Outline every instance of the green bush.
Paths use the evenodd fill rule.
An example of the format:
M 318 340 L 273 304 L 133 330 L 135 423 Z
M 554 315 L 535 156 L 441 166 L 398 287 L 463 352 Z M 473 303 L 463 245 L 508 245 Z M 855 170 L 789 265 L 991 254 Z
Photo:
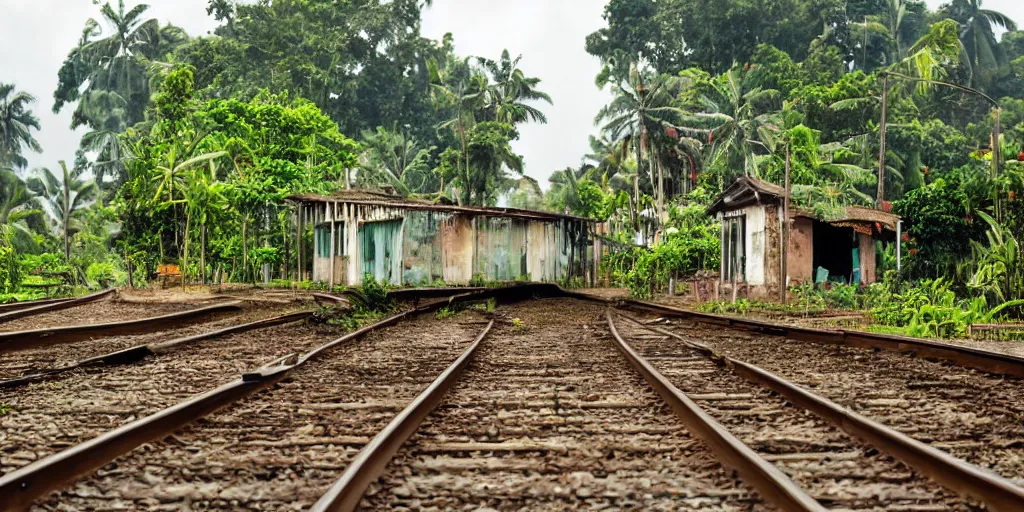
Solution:
M 0 245 L 0 293 L 7 294 L 15 293 L 22 281 L 22 273 L 17 254 L 12 247 L 4 245 Z
M 113 264 L 102 262 L 97 262 L 89 265 L 86 271 L 86 276 L 88 281 L 101 287 L 106 288 L 117 283 L 118 279 L 116 270 Z

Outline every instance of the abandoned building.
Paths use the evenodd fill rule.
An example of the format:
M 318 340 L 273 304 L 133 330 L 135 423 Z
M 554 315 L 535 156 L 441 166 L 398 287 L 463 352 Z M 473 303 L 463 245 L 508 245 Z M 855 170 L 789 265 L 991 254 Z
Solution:
M 809 282 L 876 283 L 877 241 L 895 241 L 899 217 L 879 210 L 861 207 L 846 207 L 842 214 L 827 219 L 821 218 L 808 211 L 790 207 L 790 230 L 787 251 L 783 251 L 783 215 L 785 191 L 782 187 L 751 177 L 738 179 L 719 196 L 707 210 L 709 215 L 717 215 L 721 223 L 721 237 L 722 255 L 719 282 L 724 291 L 732 292 L 734 283 L 740 294 L 752 297 L 779 296 L 781 282 L 790 286 Z
M 505 208 L 467 207 L 434 203 L 363 190 L 339 191 L 331 196 L 297 195 L 286 198 L 299 207 L 299 231 L 313 228 L 313 280 L 338 285 L 360 285 L 365 274 L 396 286 L 421 286 L 443 281 L 446 285 L 469 285 L 473 280 L 555 282 L 575 280 L 577 284 L 587 284 L 592 276 L 593 258 L 589 237 L 593 222 L 588 219 L 552 213 Z

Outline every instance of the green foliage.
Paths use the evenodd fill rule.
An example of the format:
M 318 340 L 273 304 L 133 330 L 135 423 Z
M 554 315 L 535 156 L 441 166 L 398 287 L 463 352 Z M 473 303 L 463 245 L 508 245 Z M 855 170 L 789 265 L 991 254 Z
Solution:
M 21 265 L 19 263 L 17 254 L 13 247 L 0 243 L 0 293 L 7 294 L 15 292 L 19 287 L 22 281 Z
M 360 288 L 346 291 L 355 306 L 357 311 L 368 312 L 386 313 L 394 310 L 395 304 L 388 294 L 388 284 L 384 281 L 378 281 L 370 274 L 365 274 Z
M 910 336 L 940 338 L 966 338 L 968 328 L 973 324 L 994 322 L 1008 309 L 1024 305 L 1024 300 L 1015 300 L 1002 303 L 991 309 L 983 297 L 960 300 L 951 288 L 951 282 L 942 278 L 934 280 L 926 280 L 899 293 L 894 294 L 889 302 L 872 310 L 873 321 L 885 326 L 901 328 L 902 332 Z
M 86 271 L 86 276 L 89 282 L 101 288 L 106 288 L 117 283 L 118 279 L 118 274 L 113 264 L 97 262 L 89 265 Z

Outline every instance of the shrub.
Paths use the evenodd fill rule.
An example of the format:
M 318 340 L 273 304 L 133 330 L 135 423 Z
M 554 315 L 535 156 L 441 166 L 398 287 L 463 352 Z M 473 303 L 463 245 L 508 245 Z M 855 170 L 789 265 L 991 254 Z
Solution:
M 97 262 L 89 265 L 86 271 L 86 275 L 87 279 L 90 283 L 94 283 L 102 288 L 106 288 L 117 282 L 117 273 L 113 264 L 102 262 Z

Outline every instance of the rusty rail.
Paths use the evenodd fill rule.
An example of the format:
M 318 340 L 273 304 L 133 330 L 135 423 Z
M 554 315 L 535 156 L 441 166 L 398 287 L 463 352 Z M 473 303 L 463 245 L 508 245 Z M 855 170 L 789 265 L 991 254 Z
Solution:
M 192 310 L 136 320 L 86 325 L 56 327 L 5 333 L 0 333 L 0 353 L 20 351 L 42 346 L 46 346 L 79 341 L 96 337 L 105 337 L 117 335 L 128 335 L 148 332 L 152 330 L 172 326 L 177 327 L 198 321 L 208 316 L 220 313 L 237 311 L 241 309 L 240 302 L 230 302 Z
M 704 441 L 717 456 L 737 471 L 746 482 L 756 489 L 764 498 L 785 511 L 826 511 L 824 507 L 808 495 L 777 467 L 764 459 L 732 434 L 669 381 L 627 343 L 615 327 L 612 310 L 608 308 L 606 315 L 608 325 L 618 348 L 637 372 L 641 374 L 675 412 L 689 429 Z
M 302 321 L 310 317 L 313 313 L 307 312 L 297 312 L 276 317 L 228 327 L 195 335 L 153 344 L 139 345 L 114 352 L 89 358 L 61 367 L 44 370 L 37 373 L 0 381 L 0 388 L 11 388 L 54 377 L 76 369 L 89 366 L 131 364 L 150 356 L 169 352 L 181 345 L 256 330 Z
M 405 441 L 416 431 L 425 419 L 441 402 L 446 394 L 456 383 L 465 368 L 471 361 L 477 350 L 494 325 L 493 319 L 466 351 L 403 410 L 363 448 L 341 476 L 314 505 L 311 510 L 317 512 L 355 511 L 366 490 L 380 475 Z
M 805 389 L 757 366 L 717 353 L 708 346 L 690 341 L 671 331 L 648 325 L 623 315 L 643 328 L 676 339 L 686 346 L 714 360 L 723 362 L 738 375 L 753 383 L 780 394 L 796 406 L 809 411 L 842 429 L 851 435 L 862 439 L 943 485 L 962 494 L 970 496 L 986 504 L 991 511 L 1024 511 L 1024 489 L 994 473 L 976 466 L 912 438 Z
M 65 297 L 59 298 L 41 299 L 19 302 L 15 302 L 0 304 L 0 313 L 5 313 L 13 311 L 17 311 L 38 306 L 63 302 L 71 299 Z
M 830 330 L 814 329 L 692 311 L 636 300 L 625 300 L 620 303 L 629 309 L 655 312 L 669 316 L 685 318 L 698 322 L 784 337 L 796 341 L 824 344 L 833 344 L 906 353 L 929 359 L 941 360 L 991 373 L 1024 378 L 1024 358 L 985 350 L 902 336 L 845 330 Z
M 0 323 L 6 322 L 17 319 L 60 310 L 68 309 L 96 301 L 109 295 L 115 292 L 115 289 L 111 288 L 102 291 L 80 297 L 68 299 L 60 299 L 53 301 L 47 301 L 39 303 L 29 303 L 24 307 L 11 309 L 9 304 L 7 310 L 0 315 Z
M 555 293 L 549 285 L 536 285 L 483 291 L 461 295 L 438 301 L 393 316 L 343 336 L 304 355 L 292 354 L 282 357 L 255 371 L 245 374 L 239 379 L 144 418 L 140 419 L 0 477 L 0 511 L 13 511 L 26 509 L 34 500 L 89 472 L 105 465 L 142 444 L 162 438 L 225 406 L 242 399 L 283 379 L 293 370 L 320 356 L 327 350 L 352 341 L 374 330 L 393 325 L 410 316 L 432 312 L 454 302 L 470 302 L 495 297 L 511 300 L 518 300 L 540 294 Z

